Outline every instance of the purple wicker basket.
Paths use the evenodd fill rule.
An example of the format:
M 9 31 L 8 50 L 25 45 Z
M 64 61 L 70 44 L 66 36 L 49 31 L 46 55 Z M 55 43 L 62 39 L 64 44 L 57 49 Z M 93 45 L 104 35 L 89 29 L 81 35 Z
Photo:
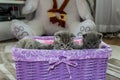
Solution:
M 12 50 L 13 54 L 13 58 L 14 58 L 16 64 L 16 68 L 17 80 L 105 80 L 106 78 L 106 73 L 107 63 L 108 59 L 111 54 L 111 50 L 112 51 L 110 47 L 104 43 L 101 43 L 101 49 L 93 49 L 85 50 L 87 49 L 81 50 L 43 50 L 27 49 L 13 48 Z M 39 37 L 38 39 L 50 40 L 53 38 L 47 37 Z

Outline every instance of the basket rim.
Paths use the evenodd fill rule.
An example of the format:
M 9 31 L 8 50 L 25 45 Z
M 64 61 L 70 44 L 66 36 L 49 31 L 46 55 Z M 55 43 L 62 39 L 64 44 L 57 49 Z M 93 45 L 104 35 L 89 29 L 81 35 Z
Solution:
M 103 42 L 101 44 L 101 48 L 103 45 L 103 48 L 97 49 L 90 49 L 74 50 L 45 50 L 29 49 L 25 49 L 13 47 L 12 50 L 12 54 L 14 61 L 45 61 L 56 60 L 60 60 L 58 59 L 62 56 L 65 57 L 70 60 L 71 59 L 84 59 L 99 58 L 107 58 L 111 56 L 112 50 L 110 46 Z M 53 36 L 41 37 L 36 36 L 34 37 L 28 37 L 31 38 L 36 39 L 34 38 L 41 39 L 46 39 L 50 38 L 49 39 L 53 38 Z
M 84 59 L 99 58 L 109 58 L 111 56 L 112 50 L 111 48 L 99 49 L 93 49 L 85 50 L 87 49 L 81 50 L 39 50 L 31 49 L 33 50 L 29 49 L 24 49 L 16 48 L 12 48 L 12 52 L 13 58 L 15 61 L 50 61 L 51 59 L 54 60 L 59 60 L 59 57 L 63 56 L 68 58 L 69 59 L 81 59 L 79 60 Z

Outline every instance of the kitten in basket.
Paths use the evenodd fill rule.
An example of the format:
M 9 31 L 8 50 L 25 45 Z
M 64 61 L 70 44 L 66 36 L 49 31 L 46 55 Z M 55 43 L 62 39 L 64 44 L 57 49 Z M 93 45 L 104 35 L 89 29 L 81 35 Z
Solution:
M 77 48 L 81 48 L 82 47 L 74 42 L 75 36 L 74 34 L 66 31 L 60 31 L 58 32 L 57 32 L 54 34 L 55 38 L 53 44 L 54 47 L 52 48 L 55 49 L 60 50 L 58 49 L 63 50 L 71 50 L 75 48 L 76 45 Z
M 80 48 L 80 46 L 74 43 L 74 39 L 75 37 L 73 33 L 70 33 L 66 31 L 58 31 L 60 32 L 56 32 L 54 35 L 54 39 L 53 44 L 47 44 L 41 43 L 35 40 L 28 38 L 24 38 L 19 41 L 16 45 L 16 47 L 20 48 L 31 49 L 56 49 L 59 50 L 57 49 L 63 50 L 61 49 L 69 50 L 73 49 L 74 46 L 77 46 L 77 48 Z
M 100 48 L 100 43 L 101 45 L 103 35 L 101 33 L 95 32 L 87 32 L 89 33 L 83 34 L 83 43 L 82 48 L 85 49 L 93 49 Z
M 83 35 L 83 43 L 82 43 L 83 45 L 76 44 L 74 41 L 75 37 L 76 36 L 72 33 L 70 33 L 66 31 L 58 31 L 60 32 L 56 32 L 54 35 L 55 38 L 54 39 L 53 44 L 47 44 L 41 43 L 35 40 L 28 38 L 24 38 L 19 41 L 16 45 L 16 47 L 20 48 L 31 49 L 51 49 L 64 50 L 79 49 L 92 49 L 99 48 L 99 46 L 102 40 L 102 34 L 95 32 L 91 32 L 84 34 Z

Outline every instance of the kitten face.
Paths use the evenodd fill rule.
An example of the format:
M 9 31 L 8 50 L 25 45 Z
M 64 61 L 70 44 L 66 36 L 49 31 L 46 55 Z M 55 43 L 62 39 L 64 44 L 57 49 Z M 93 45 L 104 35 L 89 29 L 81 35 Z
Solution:
M 64 50 L 72 49 L 72 46 L 74 42 L 74 38 L 75 36 L 71 33 L 64 31 L 60 31 L 56 33 L 55 32 L 55 36 L 54 45 L 55 49 L 66 49 Z
M 83 37 L 83 44 L 85 48 L 92 49 L 99 48 L 99 46 L 101 42 L 102 36 L 102 34 L 95 32 L 89 32 L 91 33 L 84 34 Z

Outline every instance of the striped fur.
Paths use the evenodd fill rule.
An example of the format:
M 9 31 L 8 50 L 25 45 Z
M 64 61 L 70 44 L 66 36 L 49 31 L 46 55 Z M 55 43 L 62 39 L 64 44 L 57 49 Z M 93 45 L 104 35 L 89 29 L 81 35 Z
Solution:
M 74 36 L 75 38 L 74 34 L 71 33 L 66 31 L 58 31 L 60 32 L 56 32 L 54 36 L 55 36 L 54 45 L 54 49 L 63 49 L 67 50 L 74 49 L 72 47 L 74 43 Z

